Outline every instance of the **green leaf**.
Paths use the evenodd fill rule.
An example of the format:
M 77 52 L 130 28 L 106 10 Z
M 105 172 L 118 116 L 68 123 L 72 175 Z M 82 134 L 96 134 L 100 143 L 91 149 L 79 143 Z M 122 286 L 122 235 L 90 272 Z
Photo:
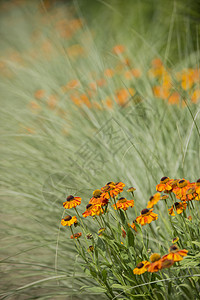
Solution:
M 170 280 L 168 283 L 168 295 L 170 296 L 172 292 L 172 282 Z
M 120 284 L 114 284 L 110 287 L 117 289 L 122 289 L 122 285 Z
M 123 226 L 125 223 L 125 216 L 123 211 L 121 210 L 119 210 L 120 215 L 120 219 L 121 219 Z
M 106 289 L 102 287 L 96 287 L 98 286 L 94 287 L 86 288 L 86 290 L 90 293 L 99 294 L 107 292 L 107 290 Z
M 153 296 L 155 299 L 156 300 L 165 300 L 165 296 L 163 295 L 161 291 L 159 291 L 156 289 L 154 289 L 153 292 Z
M 102 271 L 103 281 L 106 282 L 107 276 L 108 273 L 106 269 L 105 269 Z
M 129 257 L 127 256 L 129 255 L 123 252 L 122 254 L 121 252 L 121 258 L 124 260 L 128 260 Z
M 133 287 L 134 286 L 127 285 L 123 286 L 125 285 L 116 284 L 114 284 L 110 287 L 117 289 L 124 290 L 124 291 L 129 290 L 130 291 Z
M 105 245 L 102 239 L 98 237 L 96 245 L 97 248 L 100 248 L 104 253 L 106 250 Z
M 191 242 L 196 245 L 200 248 L 200 242 L 194 241 Z
M 90 275 L 91 273 L 92 277 L 97 278 L 97 274 L 95 270 L 91 267 L 90 268 Z
M 135 238 L 133 233 L 132 230 L 128 229 L 127 235 L 128 239 L 128 244 L 129 246 L 133 246 L 134 248 L 135 245 L 134 240 L 135 242 Z
M 191 287 L 187 284 L 180 284 L 179 287 L 183 293 L 184 296 L 188 299 L 192 299 L 192 294 L 193 296 L 192 291 L 192 287 Z

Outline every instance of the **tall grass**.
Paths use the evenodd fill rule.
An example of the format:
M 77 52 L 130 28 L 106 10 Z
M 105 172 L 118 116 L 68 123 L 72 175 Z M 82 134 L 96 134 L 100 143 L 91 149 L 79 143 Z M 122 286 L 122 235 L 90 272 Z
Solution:
M 123 4 L 111 1 L 89 2 L 56 2 L 48 7 L 48 1 L 35 2 L 27 1 L 6 1 L 1 3 L 1 114 L 1 134 L 2 143 L 1 152 L 2 166 L 1 179 L 2 213 L 1 237 L 3 246 L 1 252 L 1 273 L 2 299 L 48 299 L 77 299 L 83 297 L 79 288 L 85 285 L 94 285 L 93 280 L 85 275 L 81 267 L 82 260 L 77 256 L 73 244 L 59 224 L 63 214 L 62 203 L 67 195 L 81 193 L 86 204 L 93 190 L 109 181 L 121 181 L 136 187 L 140 203 L 134 203 L 139 210 L 153 192 L 162 175 L 177 178 L 185 177 L 194 182 L 200 173 L 199 132 L 199 104 L 191 103 L 189 91 L 182 91 L 174 75 L 183 68 L 199 67 L 198 34 L 198 24 L 194 34 L 196 38 L 192 44 L 190 38 L 191 34 L 190 19 L 177 13 L 179 3 L 166 3 L 163 10 L 158 0 L 153 3 L 153 13 L 149 1 Z M 77 79 L 80 83 L 76 90 L 80 94 L 86 93 L 90 84 L 104 77 L 105 68 L 119 68 L 127 56 L 135 68 L 141 69 L 142 76 L 129 81 L 119 72 L 114 78 L 106 78 L 106 86 L 97 88 L 97 92 L 90 99 L 91 103 L 95 102 L 99 104 L 98 108 L 85 104 L 80 107 L 74 104 L 69 95 L 76 92 L 62 89 L 70 80 Z M 148 75 L 152 59 L 160 57 L 173 80 L 171 85 L 181 94 L 183 101 L 178 105 L 169 105 L 167 101 L 155 97 L 152 90 L 155 83 Z M 135 88 L 134 96 L 129 95 L 125 104 L 119 105 L 114 99 L 117 90 Z M 111 49 L 118 44 L 123 44 L 126 50 L 124 55 L 115 55 Z M 82 25 L 75 32 L 73 20 L 78 18 L 82 20 Z M 109 108 L 104 102 L 109 95 L 113 101 L 113 107 Z M 46 94 L 38 100 L 34 93 L 42 89 Z M 63 19 L 65 31 L 59 25 Z M 97 296 L 86 294 L 87 299 Z M 125 65 L 123 70 L 128 71 L 130 67 Z M 79 44 L 76 48 L 70 46 Z M 105 298 L 100 294 L 99 299 Z

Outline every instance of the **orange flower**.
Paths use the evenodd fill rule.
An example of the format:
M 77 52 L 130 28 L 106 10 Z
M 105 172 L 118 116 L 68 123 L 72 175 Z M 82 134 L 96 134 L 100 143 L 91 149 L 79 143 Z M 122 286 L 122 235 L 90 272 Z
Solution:
M 54 109 L 58 101 L 57 97 L 54 95 L 50 95 L 48 98 L 47 103 L 50 109 Z
M 29 104 L 32 111 L 32 112 L 36 113 L 40 111 L 41 110 L 41 106 L 36 102 L 35 101 L 31 101 L 30 104 Z
M 131 187 L 126 191 L 128 192 L 132 192 L 133 193 L 136 189 L 137 188 Z
M 174 260 L 173 259 L 169 259 L 165 258 L 164 261 L 162 257 L 160 260 L 153 263 L 152 262 L 148 269 L 148 272 L 157 272 L 162 269 L 171 267 L 174 263 Z
M 133 271 L 134 274 L 140 275 L 146 272 L 148 267 L 150 264 L 148 261 L 143 261 L 139 263 L 138 263 L 136 267 Z
M 87 248 L 88 252 L 93 252 L 94 250 L 94 246 L 90 245 L 92 246 L 89 246 L 88 250 Z
M 194 199 L 198 200 L 196 199 L 198 196 L 197 192 L 196 194 L 196 189 L 195 182 L 193 185 L 192 183 L 188 189 L 187 189 L 185 194 L 186 196 L 186 200 L 189 201 Z
M 98 231 L 98 236 L 102 236 L 104 231 L 107 229 L 105 228 L 100 228 Z
M 104 71 L 104 75 L 109 78 L 112 78 L 114 75 L 114 71 L 111 69 L 107 69 Z
M 135 90 L 131 88 L 127 89 L 121 89 L 116 92 L 116 96 L 115 98 L 116 102 L 120 105 L 125 105 L 131 97 L 132 96 L 135 94 Z
M 163 63 L 161 59 L 160 58 L 156 58 L 152 60 L 151 63 L 153 68 L 159 68 L 163 66 Z
M 82 235 L 81 231 L 80 233 L 76 233 L 70 236 L 71 239 L 77 239 L 81 237 Z
M 172 259 L 165 259 L 167 258 L 163 259 L 163 257 L 162 257 L 160 262 L 161 266 L 161 269 L 168 268 L 170 267 L 174 264 L 174 260 Z
M 83 217 L 92 216 L 103 214 L 103 209 L 102 211 L 101 205 L 97 204 L 91 205 L 93 204 L 89 204 L 86 206 L 86 210 L 83 214 L 82 213 Z
M 184 210 L 186 209 L 187 205 L 187 203 L 185 202 L 175 202 L 173 206 L 169 209 L 168 208 L 169 213 L 171 216 L 175 216 L 174 209 L 175 209 L 177 214 L 181 214 L 183 211 Z
M 80 86 L 80 82 L 76 79 L 69 81 L 66 85 L 62 87 L 63 91 L 65 92 L 71 89 L 74 89 Z
M 126 232 L 122 226 L 121 227 L 122 233 L 122 237 L 125 238 L 126 236 Z
M 193 95 L 192 93 L 191 99 L 193 103 L 197 103 L 200 99 L 200 89 L 196 89 L 195 91 L 194 89 Z
M 188 200 L 186 194 L 186 192 L 192 185 L 189 181 L 185 179 L 182 179 L 177 182 L 177 185 L 174 189 L 173 187 L 173 192 L 176 196 L 179 199 L 183 201 L 186 200 Z
M 66 209 L 70 209 L 76 207 L 76 206 L 81 204 L 81 198 L 79 197 L 75 197 L 71 195 L 69 196 L 68 196 L 66 200 L 67 200 L 67 201 L 63 203 L 63 207 Z
M 183 72 L 181 85 L 184 90 L 187 90 L 192 88 L 193 84 L 193 79 L 191 75 L 192 75 L 190 71 L 189 73 L 188 70 L 184 72 Z
M 159 184 L 156 186 L 156 190 L 159 192 L 166 191 L 168 192 L 172 190 L 172 186 L 168 183 L 170 183 L 174 180 L 172 179 L 171 179 L 168 177 L 162 177 Z
M 163 257 L 161 258 L 160 254 L 155 253 L 153 254 L 152 254 L 150 258 L 151 262 L 151 263 L 148 267 L 148 272 L 156 272 L 162 269 L 171 267 L 174 263 L 174 261 L 173 259 L 169 259 L 165 257 L 163 259 Z
M 141 73 L 140 69 L 132 69 L 131 72 L 133 76 L 137 78 L 141 77 Z
M 105 106 L 109 109 L 112 109 L 113 105 L 113 102 L 111 98 L 110 97 L 106 97 L 105 101 L 104 102 Z
M 153 92 L 155 96 L 155 97 L 163 99 L 168 99 L 169 95 L 170 95 L 170 91 L 168 87 L 162 86 L 154 86 L 153 88 Z
M 169 249 L 169 253 L 163 256 L 162 259 L 163 261 L 168 260 L 173 260 L 174 262 L 181 261 L 185 255 L 186 257 L 188 252 L 188 251 L 184 249 L 183 250 L 179 250 L 178 246 L 175 244 L 176 245 L 172 245 Z
M 151 264 L 148 267 L 148 272 L 152 272 L 150 273 L 156 272 L 162 269 L 171 267 L 174 263 L 174 261 L 173 259 L 169 259 L 165 258 L 163 260 L 163 257 L 161 258 L 160 254 L 156 253 L 153 253 L 150 257 Z
M 117 45 L 113 47 L 112 51 L 116 54 L 118 55 L 123 53 L 125 51 L 125 47 L 122 45 Z
M 161 269 L 161 258 L 160 254 L 156 253 L 153 253 L 150 257 L 151 264 L 150 264 L 148 268 L 148 272 L 156 272 Z
M 181 97 L 179 93 L 177 92 L 173 92 L 168 99 L 168 103 L 171 104 L 179 104 L 180 102 Z
M 40 100 L 41 99 L 45 97 L 45 91 L 40 89 L 41 90 L 37 90 L 34 95 L 36 99 Z
M 102 192 L 103 192 L 102 196 L 105 197 L 114 197 L 116 196 L 123 191 L 123 186 L 124 188 L 125 184 L 121 182 L 113 183 L 115 182 L 108 182 L 105 186 L 101 188 Z
M 134 200 L 127 200 L 126 198 L 122 197 L 116 202 L 116 206 L 115 203 L 113 206 L 115 210 L 124 209 L 122 210 L 127 210 L 128 207 L 133 207 L 134 205 Z
M 101 78 L 96 80 L 97 86 L 101 87 L 105 86 L 107 82 L 106 81 L 104 78 Z
M 197 195 L 196 194 L 195 200 L 200 200 L 200 179 L 198 179 L 195 183 L 195 191 Z
M 150 209 L 150 210 L 146 208 L 141 211 L 141 215 L 136 218 L 136 222 L 142 225 L 143 227 L 143 225 L 151 223 L 151 222 L 156 220 L 158 219 L 158 215 L 152 212 L 153 210 L 154 209 Z
M 154 205 L 158 203 L 158 202 L 161 198 L 161 194 L 159 193 L 155 193 L 154 195 L 150 197 L 147 207 L 148 208 L 152 208 Z
M 90 108 L 92 107 L 92 105 L 87 95 L 85 94 L 81 94 L 80 96 L 81 104 L 85 105 Z
M 68 215 L 66 217 L 61 220 L 61 225 L 66 226 L 70 226 L 74 224 L 75 223 L 77 223 L 77 219 L 76 216 L 70 217 L 72 216 Z
M 107 195 L 105 194 L 104 196 L 101 190 L 97 189 L 98 190 L 94 190 L 93 193 L 93 197 L 90 199 L 89 204 L 98 204 L 102 206 L 104 206 L 108 204 L 109 195 Z
M 133 222 L 130 226 L 130 224 L 127 224 L 132 228 L 133 228 L 136 233 L 137 231 L 137 229 L 135 224 L 136 222 L 136 220 L 133 220 Z

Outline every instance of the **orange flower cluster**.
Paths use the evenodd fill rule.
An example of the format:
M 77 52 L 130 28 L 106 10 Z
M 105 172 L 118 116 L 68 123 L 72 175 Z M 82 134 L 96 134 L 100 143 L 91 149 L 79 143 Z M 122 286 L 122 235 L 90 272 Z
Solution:
M 184 258 L 183 257 L 187 256 L 188 251 L 184 249 L 182 250 L 179 249 L 177 245 L 172 245 L 169 249 L 169 253 L 161 257 L 160 254 L 156 253 L 153 253 L 150 257 L 150 262 L 148 261 L 143 261 L 139 263 L 133 271 L 134 274 L 140 275 L 146 272 L 147 271 L 153 273 L 153 272 L 157 272 L 160 270 L 171 267 L 174 263 L 182 260 Z
M 184 69 L 176 73 L 175 76 L 177 83 L 176 90 L 171 82 L 174 82 L 174 78 L 172 78 L 170 70 L 165 67 L 160 59 L 155 59 L 152 61 L 152 65 L 148 73 L 150 78 L 151 78 L 156 82 L 152 89 L 155 97 L 167 100 L 169 104 L 183 104 L 184 106 L 184 102 L 181 96 L 182 92 L 188 92 L 192 103 L 197 103 L 200 99 L 200 91 L 198 87 L 198 83 L 200 78 L 200 73 L 198 68 L 194 68 Z M 178 89 L 181 92 L 177 92 Z
M 123 191 L 123 186 L 124 188 L 125 184 L 121 182 L 113 183 L 115 182 L 108 182 L 105 186 L 101 188 L 102 192 L 103 192 L 103 196 L 110 197 L 114 197 L 116 196 Z
M 175 216 L 175 210 L 177 214 L 181 214 L 187 207 L 188 202 L 194 200 L 200 200 L 200 179 L 199 179 L 195 182 L 190 182 L 190 181 L 183 178 L 184 179 L 171 179 L 168 177 L 162 177 L 159 184 L 155 187 L 158 192 L 163 192 L 167 194 L 160 198 L 161 199 L 162 199 L 171 193 L 172 194 L 174 194 L 177 200 L 180 200 L 180 202 L 176 201 L 169 209 L 169 214 L 173 216 Z
M 86 206 L 86 210 L 83 214 L 82 213 L 83 217 L 99 215 L 104 214 L 104 212 L 107 208 L 109 201 L 110 198 L 116 199 L 118 195 L 122 192 L 125 185 L 124 183 L 120 182 L 115 183 L 113 182 L 108 182 L 107 184 L 100 189 L 94 190 L 93 192 L 93 196 L 90 200 L 88 205 Z M 134 203 L 134 200 L 127 200 L 126 198 L 122 197 L 121 198 L 120 197 L 116 203 L 117 204 L 113 204 L 114 209 L 116 210 L 120 209 L 127 210 L 128 207 L 133 207 Z

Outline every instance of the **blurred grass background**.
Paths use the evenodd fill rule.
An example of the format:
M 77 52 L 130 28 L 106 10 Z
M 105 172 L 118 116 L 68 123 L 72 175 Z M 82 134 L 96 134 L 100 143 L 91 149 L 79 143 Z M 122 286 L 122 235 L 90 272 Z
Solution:
M 155 186 L 162 176 L 185 177 L 194 182 L 199 176 L 199 104 L 190 103 L 187 91 L 183 96 L 188 105 L 184 108 L 180 106 L 170 106 L 166 102 L 156 98 L 152 91 L 152 82 L 147 75 L 152 59 L 161 57 L 173 79 L 176 72 L 186 68 L 199 68 L 199 1 L 86 1 L 0 1 L 1 69 L 1 189 L 1 277 L 0 281 L 2 299 L 78 299 L 82 297 L 104 299 L 103 295 L 80 295 L 80 287 L 93 284 L 91 278 L 85 276 L 71 240 L 60 224 L 63 213 L 62 203 L 68 194 L 80 195 L 86 204 L 93 190 L 102 186 L 109 181 L 121 181 L 137 188 L 136 208 L 140 210 L 151 194 L 155 192 Z M 77 90 L 84 94 L 93 81 L 102 79 L 105 70 L 121 63 L 122 58 L 113 54 L 112 49 L 117 44 L 125 45 L 126 56 L 136 68 L 142 70 L 143 76 L 138 80 L 127 81 L 120 74 L 112 79 L 106 78 L 107 84 L 104 88 L 98 88 L 95 98 L 102 109 L 95 109 L 85 105 L 80 108 L 71 101 L 70 94 L 62 89 L 70 80 L 77 79 L 81 83 Z M 134 88 L 136 92 L 135 96 L 129 98 L 129 105 L 121 107 L 115 103 L 111 109 L 105 108 L 103 100 L 108 96 L 114 97 L 115 91 L 121 88 Z M 44 90 L 44 96 L 38 100 L 34 94 L 39 90 Z M 172 84 L 177 91 L 180 89 L 175 79 Z M 67 30 L 62 33 L 63 24 Z M 81 26 L 78 25 L 77 19 L 81 20 Z

